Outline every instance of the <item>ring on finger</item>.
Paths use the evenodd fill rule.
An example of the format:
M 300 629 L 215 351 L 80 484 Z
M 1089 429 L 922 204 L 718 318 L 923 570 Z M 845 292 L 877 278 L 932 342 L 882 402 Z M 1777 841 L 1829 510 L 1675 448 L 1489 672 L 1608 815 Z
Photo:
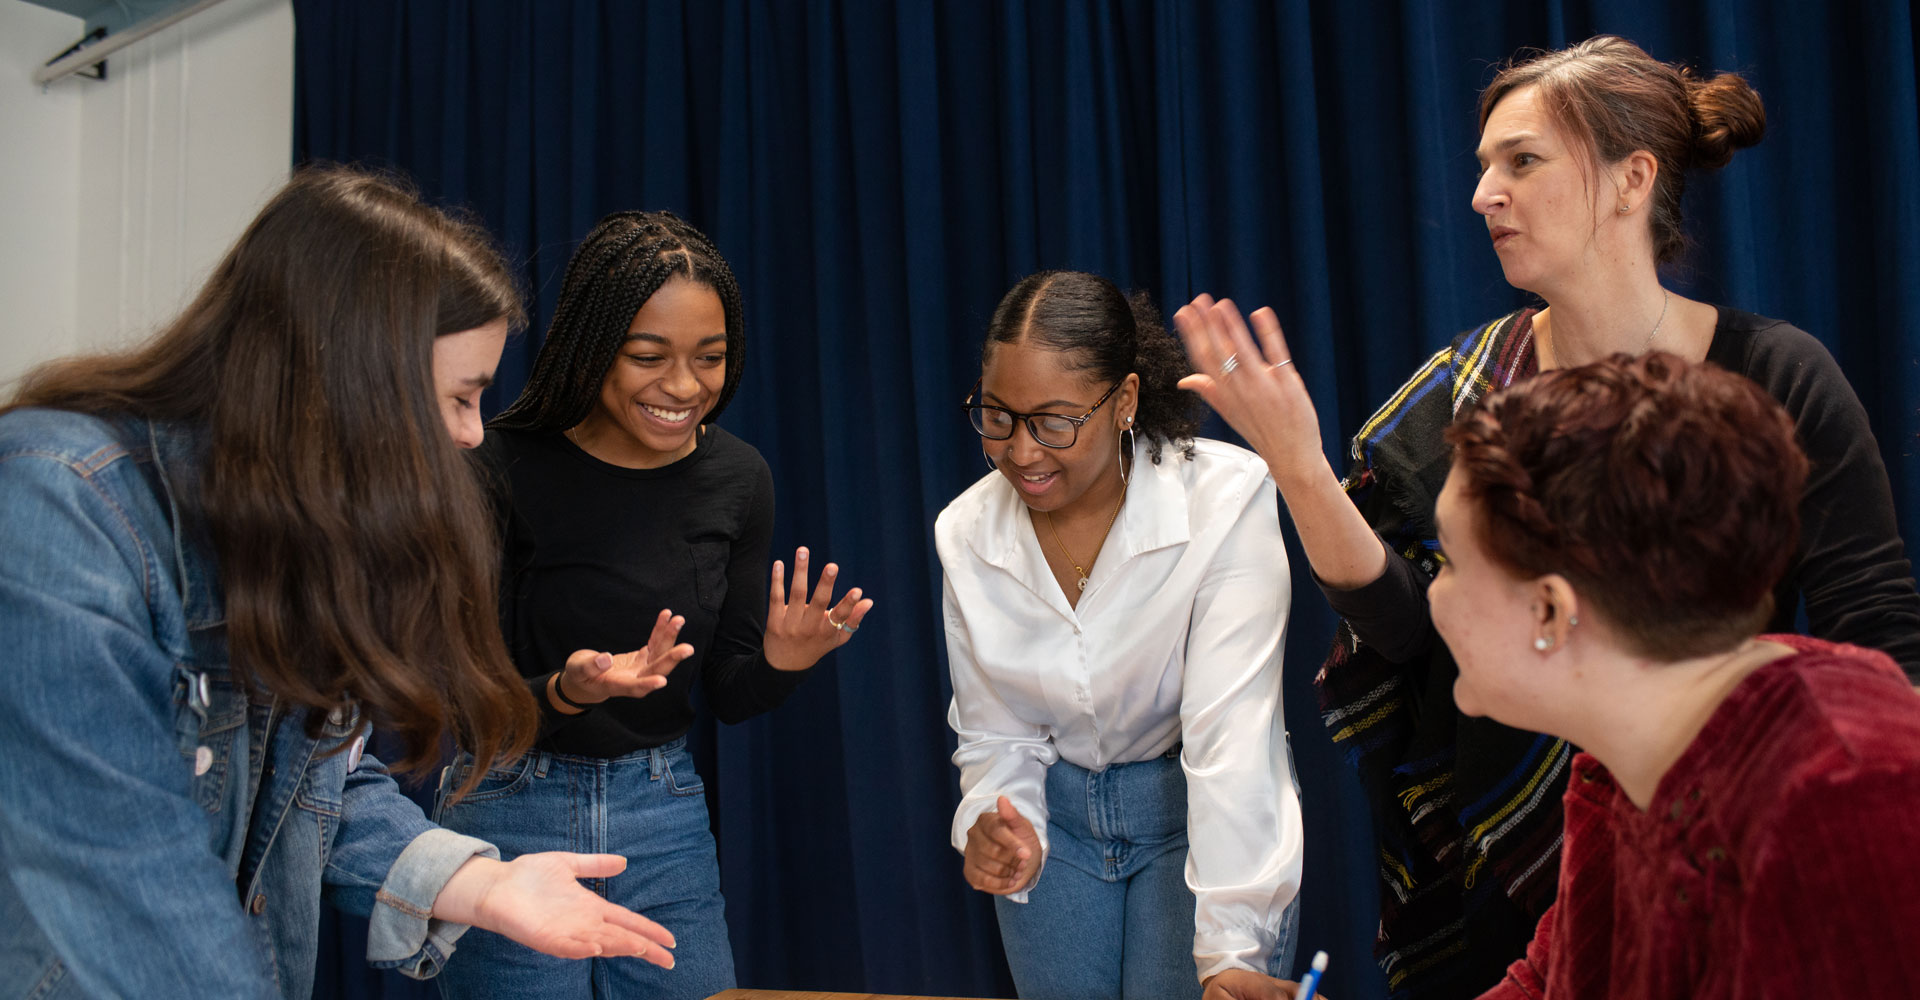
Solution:
M 1223 378 L 1232 374 L 1239 366 L 1237 352 L 1229 355 L 1222 363 L 1220 367 L 1220 373 Z
M 1294 359 L 1289 358 L 1276 362 L 1268 366 L 1268 371 L 1276 370 L 1285 366 L 1293 364 Z
M 845 631 L 849 629 L 848 623 L 833 619 L 830 612 L 827 612 L 827 619 L 830 625 L 837 630 Z

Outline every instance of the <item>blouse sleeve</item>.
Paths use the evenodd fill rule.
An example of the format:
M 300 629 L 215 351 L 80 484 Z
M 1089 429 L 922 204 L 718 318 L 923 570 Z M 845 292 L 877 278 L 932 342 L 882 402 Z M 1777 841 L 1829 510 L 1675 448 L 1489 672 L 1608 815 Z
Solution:
M 1302 868 L 1302 823 L 1284 726 L 1281 689 L 1282 648 L 1290 600 L 1290 574 L 1275 508 L 1277 493 L 1271 480 L 1264 478 L 1235 521 L 1196 594 L 1186 650 L 1186 671 L 1180 710 L 1184 745 L 1181 760 L 1187 777 L 1189 853 L 1185 879 L 1197 898 L 1194 953 L 1201 980 L 1231 967 L 1263 972 L 1281 932 L 1285 909 L 1298 892 Z
M 998 797 L 1004 795 L 1035 830 L 1041 845 L 1041 870 L 1045 864 L 1049 848 L 1045 779 L 1047 768 L 1059 758 L 1046 727 L 1024 721 L 1006 703 L 974 658 L 968 627 L 950 575 L 943 580 L 943 614 L 954 694 L 947 720 L 959 739 L 952 761 L 959 768 L 962 797 L 951 825 L 951 844 L 964 854 L 968 832 L 980 815 L 996 808 Z M 1020 904 L 1027 901 L 1026 888 L 1007 897 Z

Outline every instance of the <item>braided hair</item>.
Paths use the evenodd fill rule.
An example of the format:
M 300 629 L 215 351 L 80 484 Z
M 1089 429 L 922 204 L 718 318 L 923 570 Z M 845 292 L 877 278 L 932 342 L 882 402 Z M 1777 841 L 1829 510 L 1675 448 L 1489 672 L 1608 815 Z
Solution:
M 1089 372 L 1096 381 L 1115 382 L 1137 372 L 1140 382 L 1134 430 L 1147 439 L 1149 458 L 1158 465 L 1164 444 L 1176 444 L 1186 458 L 1193 458 L 1193 439 L 1199 427 L 1196 395 L 1179 389 L 1176 383 L 1192 370 L 1181 348 L 1168 331 L 1149 296 L 1144 291 L 1127 295 L 1105 277 L 1078 271 L 1041 271 L 1022 280 L 1003 297 L 990 320 L 982 352 L 983 366 L 997 344 L 1027 340 L 1063 355 L 1068 369 Z
M 726 320 L 726 359 L 723 386 L 713 407 L 700 420 L 710 424 L 724 410 L 740 383 L 744 365 L 743 309 L 736 278 L 723 256 L 703 233 L 667 211 L 612 213 L 595 226 L 572 256 L 565 274 L 559 303 L 527 385 L 515 402 L 489 425 L 507 429 L 565 431 L 590 415 L 637 312 L 669 279 L 678 276 L 712 289 L 721 300 Z

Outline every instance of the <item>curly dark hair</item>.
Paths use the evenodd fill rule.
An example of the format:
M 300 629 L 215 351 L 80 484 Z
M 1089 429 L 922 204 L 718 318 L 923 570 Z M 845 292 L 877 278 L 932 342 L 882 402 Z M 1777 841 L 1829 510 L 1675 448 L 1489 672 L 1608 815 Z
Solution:
M 983 366 L 997 344 L 1016 342 L 1024 337 L 1067 356 L 1068 369 L 1089 372 L 1099 381 L 1116 382 L 1136 373 L 1141 381 L 1134 430 L 1147 439 L 1149 458 L 1158 465 L 1165 444 L 1176 444 L 1187 459 L 1193 458 L 1193 439 L 1201 422 L 1197 397 L 1178 388 L 1179 380 L 1193 371 L 1183 351 L 1166 328 L 1158 310 L 1144 290 L 1126 296 L 1112 281 L 1098 275 L 1075 271 L 1041 271 L 1021 280 L 1003 297 L 990 320 L 982 352 Z
M 655 292 L 677 275 L 714 290 L 721 300 L 726 320 L 726 365 L 722 389 L 712 409 L 701 418 L 702 424 L 714 422 L 738 388 L 744 367 L 744 325 L 741 298 L 734 274 L 714 244 L 700 231 L 667 211 L 613 213 L 598 223 L 569 260 L 558 305 L 527 386 L 513 404 L 493 420 L 489 426 L 512 429 L 565 431 L 590 415 L 605 377 L 615 362 L 633 318 Z
M 1467 411 L 1447 430 L 1463 492 L 1481 512 L 1480 541 L 1494 560 L 1524 578 L 1556 573 L 1570 579 L 1641 656 L 1667 661 L 1723 651 L 1759 631 L 1772 613 L 1772 591 L 1798 547 L 1798 504 L 1809 469 L 1787 412 L 1754 382 L 1723 369 L 1656 351 L 1636 359 L 1625 354 L 1524 380 Z

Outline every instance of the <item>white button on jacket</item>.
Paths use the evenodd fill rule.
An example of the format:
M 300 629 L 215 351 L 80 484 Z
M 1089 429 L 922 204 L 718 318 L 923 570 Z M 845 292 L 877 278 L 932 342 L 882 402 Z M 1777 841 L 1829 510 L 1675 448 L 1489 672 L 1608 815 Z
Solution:
M 1047 565 L 1027 510 L 1010 483 L 995 471 L 972 486 L 940 513 L 935 540 L 944 572 L 944 618 L 954 693 L 948 721 L 957 734 L 962 799 L 951 830 L 953 847 L 963 851 L 968 829 L 1005 794 L 1046 843 L 1045 769 L 1059 758 L 1091 770 L 1158 757 L 1178 743 L 1188 784 L 1188 885 L 1197 897 L 1194 955 L 1201 979 L 1230 967 L 1265 971 L 1285 909 L 1297 892 L 1302 866 L 1302 827 L 1284 732 L 1279 676 L 1291 581 L 1278 521 L 1277 492 L 1262 460 L 1245 449 L 1201 438 L 1190 461 L 1169 445 L 1156 466 L 1139 442 L 1126 501 L 1098 557 L 1077 607 L 1070 605 Z

